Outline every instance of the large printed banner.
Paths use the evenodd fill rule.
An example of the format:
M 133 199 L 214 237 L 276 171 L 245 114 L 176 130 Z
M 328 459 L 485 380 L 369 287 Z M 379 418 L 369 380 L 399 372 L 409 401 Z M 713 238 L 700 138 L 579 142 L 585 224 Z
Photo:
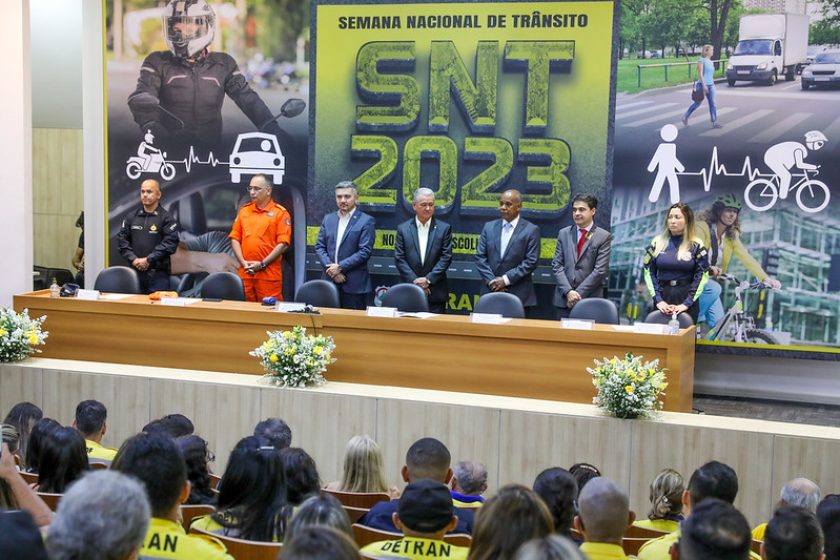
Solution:
M 596 217 L 604 228 L 609 225 L 609 143 L 610 95 L 615 7 L 612 1 L 566 2 L 362 2 L 356 3 L 320 1 L 313 6 L 313 125 L 314 147 L 308 209 L 310 246 L 323 215 L 335 209 L 333 185 L 349 178 L 359 186 L 361 207 L 376 218 L 377 240 L 372 268 L 381 286 L 397 283 L 391 255 L 397 224 L 413 216 L 410 202 L 415 190 L 423 185 L 436 191 L 437 216 L 453 225 L 456 258 L 450 271 L 450 307 L 456 311 L 470 312 L 480 286 L 473 262 L 478 235 L 485 222 L 498 218 L 499 193 L 513 187 L 523 192 L 523 216 L 539 225 L 543 235 L 542 264 L 536 276 L 542 315 L 552 317 L 551 298 L 554 280 L 548 267 L 558 229 L 572 223 L 568 206 L 574 192 L 593 191 L 604 201 Z

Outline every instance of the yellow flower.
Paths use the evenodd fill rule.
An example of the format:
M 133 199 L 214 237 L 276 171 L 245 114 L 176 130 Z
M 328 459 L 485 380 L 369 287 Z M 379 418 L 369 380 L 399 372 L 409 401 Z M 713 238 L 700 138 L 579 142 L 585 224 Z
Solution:
M 313 349 L 313 353 L 316 355 L 320 355 L 323 351 L 323 348 L 320 346 L 315 346 Z
M 633 392 L 633 386 L 631 385 L 627 385 L 626 387 L 625 385 L 625 390 L 628 394 L 632 394 Z
M 284 331 L 283 334 L 284 338 L 289 339 L 293 337 L 293 333 L 290 331 Z
M 279 357 L 275 354 L 271 354 L 270 358 L 268 359 L 273 363 L 277 363 L 275 362 L 279 361 Z
M 638 378 L 639 381 L 645 381 L 646 377 L 646 375 L 644 371 L 643 371 L 639 373 Z
M 7 332 L 5 329 L 0 328 L 0 336 L 6 336 Z
M 29 338 L 29 343 L 32 345 L 36 345 L 38 342 L 38 337 L 35 335 L 31 335 Z

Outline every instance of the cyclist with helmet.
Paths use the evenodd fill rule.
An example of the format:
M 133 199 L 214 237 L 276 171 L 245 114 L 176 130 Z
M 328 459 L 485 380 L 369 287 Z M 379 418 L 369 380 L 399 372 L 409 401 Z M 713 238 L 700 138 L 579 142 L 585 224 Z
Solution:
M 698 214 L 697 235 L 705 247 L 709 248 L 710 277 L 699 297 L 699 321 L 704 320 L 709 328 L 713 328 L 725 314 L 720 300 L 721 286 L 713 278 L 725 273 L 733 256 L 737 257 L 753 275 L 768 286 L 777 289 L 781 286 L 779 281 L 769 276 L 762 268 L 758 261 L 752 257 L 740 238 L 741 227 L 740 220 L 741 203 L 734 194 L 725 194 L 717 197 L 711 206 L 704 209 Z
M 804 161 L 810 151 L 819 150 L 828 140 L 822 132 L 813 129 L 804 134 L 806 145 L 793 141 L 784 142 L 774 145 L 767 149 L 764 156 L 764 162 L 779 179 L 779 197 L 783 200 L 787 197 L 791 181 L 791 169 L 796 168 L 803 170 L 816 170 L 819 166 Z
M 273 115 L 257 93 L 248 84 L 233 58 L 224 52 L 210 52 L 209 46 L 213 40 L 216 21 L 214 11 L 205 0 L 169 0 L 162 15 L 164 36 L 170 50 L 150 53 L 143 62 L 135 91 L 128 97 L 128 104 L 135 121 L 145 133 L 148 129 L 155 137 L 166 138 L 174 135 L 194 145 L 216 145 L 220 139 L 222 131 L 222 105 L 227 94 L 258 129 L 265 125 L 264 131 L 277 136 L 282 148 L 290 145 L 290 137 L 272 120 Z M 173 114 L 180 122 L 167 115 L 160 107 Z M 157 104 L 148 103 L 149 96 L 157 100 Z

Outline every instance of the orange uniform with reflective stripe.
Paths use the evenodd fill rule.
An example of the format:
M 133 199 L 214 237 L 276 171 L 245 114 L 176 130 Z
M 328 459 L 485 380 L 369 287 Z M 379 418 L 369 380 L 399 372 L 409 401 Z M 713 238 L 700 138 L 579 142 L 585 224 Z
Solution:
M 232 227 L 229 237 L 240 242 L 244 259 L 250 261 L 263 261 L 279 243 L 291 244 L 291 218 L 287 210 L 272 200 L 264 209 L 259 209 L 253 201 L 242 206 Z M 268 265 L 266 269 L 252 275 L 245 272 L 242 266 L 238 272 L 244 283 L 249 300 L 256 301 L 270 295 L 282 300 L 282 255 L 277 259 Z

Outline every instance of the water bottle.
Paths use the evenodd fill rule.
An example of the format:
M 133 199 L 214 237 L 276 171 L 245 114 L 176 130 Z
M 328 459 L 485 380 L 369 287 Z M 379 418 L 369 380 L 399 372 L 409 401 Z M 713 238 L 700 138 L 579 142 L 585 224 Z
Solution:
M 678 313 L 674 312 L 668 324 L 668 334 L 675 335 L 679 335 L 680 326 L 679 322 L 677 318 L 677 314 Z
M 50 297 L 52 298 L 56 298 L 60 297 L 60 293 L 61 287 L 57 284 L 57 280 L 55 277 L 52 279 L 52 283 L 49 287 Z

